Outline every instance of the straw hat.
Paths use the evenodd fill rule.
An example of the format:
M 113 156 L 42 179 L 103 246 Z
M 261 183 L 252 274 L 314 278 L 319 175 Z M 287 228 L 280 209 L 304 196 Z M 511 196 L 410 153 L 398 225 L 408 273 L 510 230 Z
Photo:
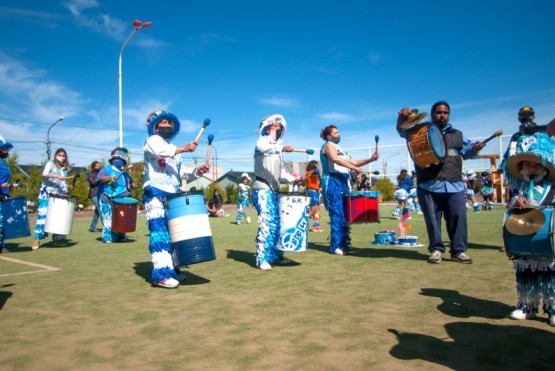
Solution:
M 407 129 L 418 124 L 420 122 L 428 115 L 424 112 L 420 114 L 418 109 L 412 109 L 410 114 L 406 117 L 405 118 L 403 122 L 397 126 L 401 129 Z
M 507 174 L 509 182 L 516 180 L 523 180 L 523 176 L 520 172 L 519 166 L 522 162 L 527 161 L 539 164 L 547 168 L 548 173 L 546 179 L 550 181 L 555 181 L 555 162 L 553 152 L 555 148 L 555 140 L 544 133 L 537 133 L 527 136 L 523 136 L 518 140 L 516 153 L 508 159 L 506 164 Z

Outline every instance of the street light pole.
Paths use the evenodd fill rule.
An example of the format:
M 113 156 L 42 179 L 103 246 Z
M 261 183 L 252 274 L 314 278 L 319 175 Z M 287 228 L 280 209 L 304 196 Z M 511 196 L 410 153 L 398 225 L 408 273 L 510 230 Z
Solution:
M 387 176 L 387 159 L 391 158 L 392 157 L 400 154 L 401 153 L 397 153 L 390 155 L 383 159 L 383 174 L 385 179 Z
M 49 161 L 51 158 L 51 144 L 49 136 L 50 130 L 59 122 L 64 120 L 64 117 L 60 117 L 59 119 L 50 126 L 47 132 L 47 140 L 46 145 L 47 143 L 47 160 Z
M 119 91 L 119 131 L 120 147 L 123 147 L 123 127 L 122 104 L 122 57 L 124 49 L 129 42 L 137 31 L 141 29 L 151 27 L 152 22 L 148 21 L 143 23 L 143 22 L 139 20 L 135 20 L 131 23 L 134 29 L 125 41 L 120 50 L 119 57 L 118 79 Z

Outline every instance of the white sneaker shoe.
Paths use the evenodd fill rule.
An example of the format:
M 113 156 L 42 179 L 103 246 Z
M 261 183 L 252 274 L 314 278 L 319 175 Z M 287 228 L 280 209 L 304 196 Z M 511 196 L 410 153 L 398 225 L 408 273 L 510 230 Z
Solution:
M 509 314 L 509 318 L 517 320 L 522 320 L 535 318 L 535 316 L 536 316 L 534 312 L 529 313 L 525 313 L 524 311 L 520 309 L 517 309 L 515 310 Z
M 259 269 L 264 271 L 268 271 L 272 269 L 271 265 L 269 263 L 265 262 L 261 264 L 260 263 Z
M 179 281 L 173 278 L 169 278 L 153 283 L 157 286 L 167 288 L 177 288 L 179 285 Z
M 247 216 L 246 219 L 248 225 L 249 223 L 250 225 L 251 221 L 250 217 Z
M 555 314 L 551 314 L 549 317 L 549 325 L 553 327 L 555 327 Z
M 336 248 L 334 252 L 335 255 L 345 255 L 344 251 L 342 249 L 338 248 Z

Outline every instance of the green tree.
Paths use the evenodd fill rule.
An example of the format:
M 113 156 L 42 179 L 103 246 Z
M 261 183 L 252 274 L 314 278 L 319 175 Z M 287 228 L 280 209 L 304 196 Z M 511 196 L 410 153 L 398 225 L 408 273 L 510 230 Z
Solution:
M 390 201 L 394 199 L 394 196 L 395 186 L 391 181 L 389 178 L 382 178 L 376 183 L 375 184 L 375 189 L 379 191 L 380 191 L 382 197 L 382 201 Z

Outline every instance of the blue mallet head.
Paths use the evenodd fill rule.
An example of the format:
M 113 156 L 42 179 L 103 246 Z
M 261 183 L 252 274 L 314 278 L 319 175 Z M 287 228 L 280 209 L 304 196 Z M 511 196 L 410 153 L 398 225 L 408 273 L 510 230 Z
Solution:
M 314 154 L 314 149 L 307 149 L 306 152 L 307 154 L 312 155 Z
M 214 139 L 214 135 L 213 134 L 209 134 L 207 138 L 209 146 L 211 144 Z
M 380 138 L 380 136 L 379 135 L 375 135 L 375 142 L 378 143 Z

